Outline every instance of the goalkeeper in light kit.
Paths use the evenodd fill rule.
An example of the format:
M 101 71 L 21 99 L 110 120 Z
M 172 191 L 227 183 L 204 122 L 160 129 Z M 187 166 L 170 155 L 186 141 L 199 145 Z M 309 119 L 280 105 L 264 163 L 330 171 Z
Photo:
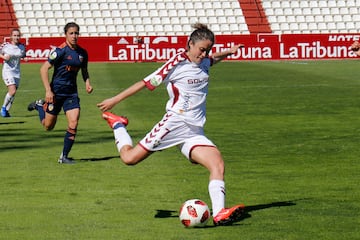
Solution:
M 128 165 L 134 165 L 140 162 L 156 151 L 160 151 L 177 145 L 182 154 L 193 163 L 200 164 L 210 171 L 208 189 L 212 205 L 213 221 L 216 226 L 231 224 L 242 216 L 245 206 L 241 204 L 225 209 L 225 189 L 224 174 L 225 168 L 222 156 L 215 144 L 205 136 L 203 128 L 206 120 L 206 98 L 208 93 L 209 69 L 212 65 L 237 52 L 244 45 L 238 44 L 223 52 L 214 53 L 209 57 L 209 53 L 215 43 L 215 37 L 212 31 L 204 24 L 198 23 L 193 25 L 194 30 L 191 34 L 187 44 L 187 50 L 174 56 L 158 69 L 143 80 L 137 82 L 114 97 L 106 99 L 97 105 L 102 112 L 102 116 L 113 130 L 117 147 L 122 161 Z M 166 112 L 163 117 L 143 139 L 135 147 L 126 129 L 129 120 L 125 117 L 116 115 L 107 111 L 127 98 L 146 88 L 153 90 L 161 84 L 165 84 L 169 95 L 169 99 L 166 105 Z

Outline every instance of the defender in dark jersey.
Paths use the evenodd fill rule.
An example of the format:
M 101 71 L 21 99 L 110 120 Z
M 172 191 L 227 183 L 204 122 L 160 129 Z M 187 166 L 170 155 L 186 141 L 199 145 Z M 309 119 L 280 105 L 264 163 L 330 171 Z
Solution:
M 41 77 L 45 90 L 45 100 L 38 100 L 29 104 L 28 111 L 37 110 L 39 114 L 40 121 L 47 131 L 51 130 L 55 127 L 58 115 L 62 108 L 67 117 L 68 127 L 65 134 L 63 150 L 58 160 L 59 163 L 76 163 L 71 159 L 67 157 L 73 145 L 75 139 L 80 113 L 80 100 L 78 96 L 77 83 L 77 76 L 80 69 L 84 80 L 87 93 L 91 93 L 93 89 L 90 83 L 88 68 L 88 56 L 87 51 L 78 45 L 79 31 L 79 25 L 73 22 L 69 22 L 64 28 L 66 41 L 58 47 L 52 50 L 46 62 L 41 66 L 40 71 Z M 53 66 L 54 68 L 51 83 L 49 80 L 49 71 Z

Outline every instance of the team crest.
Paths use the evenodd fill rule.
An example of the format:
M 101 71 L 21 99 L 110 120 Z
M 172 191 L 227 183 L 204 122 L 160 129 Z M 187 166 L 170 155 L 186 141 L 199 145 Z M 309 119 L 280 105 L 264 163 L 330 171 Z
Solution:
M 155 87 L 160 85 L 162 81 L 162 76 L 158 75 L 154 75 L 156 76 L 153 76 L 150 80 L 151 85 Z
M 49 111 L 53 111 L 54 109 L 54 105 L 51 103 L 48 104 L 48 109 Z
M 52 50 L 49 55 L 49 59 L 53 60 L 56 59 L 57 55 L 57 52 L 54 50 Z

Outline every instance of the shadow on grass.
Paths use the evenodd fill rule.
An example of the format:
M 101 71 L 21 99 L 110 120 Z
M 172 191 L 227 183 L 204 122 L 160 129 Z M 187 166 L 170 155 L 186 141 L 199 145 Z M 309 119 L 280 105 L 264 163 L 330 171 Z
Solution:
M 231 225 L 237 222 L 239 222 L 247 218 L 250 218 L 251 216 L 250 212 L 255 211 L 271 208 L 278 207 L 288 207 L 296 205 L 295 201 L 283 201 L 279 202 L 274 202 L 266 204 L 262 204 L 250 206 L 246 206 L 244 211 L 242 215 L 235 221 L 228 225 Z M 156 210 L 157 212 L 154 217 L 157 218 L 177 218 L 179 217 L 178 212 L 179 211 L 169 210 Z M 205 226 L 208 227 L 213 227 L 211 226 Z
M 19 121 L 15 122 L 1 122 L 0 125 L 4 125 L 15 124 L 23 124 L 26 122 L 24 121 Z
M 104 161 L 113 159 L 117 158 L 116 159 L 120 157 L 118 156 L 110 156 L 106 157 L 99 157 L 89 158 L 85 158 L 77 159 L 80 161 Z

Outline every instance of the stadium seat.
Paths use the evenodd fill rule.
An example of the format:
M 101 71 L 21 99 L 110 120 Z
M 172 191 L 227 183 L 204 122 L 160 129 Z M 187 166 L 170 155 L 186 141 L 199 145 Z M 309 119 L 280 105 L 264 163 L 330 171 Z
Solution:
M 283 32 L 284 31 L 290 30 L 289 25 L 287 22 L 284 22 L 280 24 L 280 28 Z
M 287 21 L 287 16 L 284 15 L 280 15 L 276 17 L 276 21 L 281 24 L 282 23 L 286 23 Z
M 52 27 L 51 25 L 48 29 L 51 36 L 61 35 L 60 34 L 60 32 L 58 27 L 54 25 Z
M 123 25 L 116 25 L 115 29 L 116 27 L 116 31 L 119 35 L 123 35 L 121 34 L 125 33 L 125 26 Z
M 238 33 L 240 33 L 239 30 L 239 25 L 234 23 L 235 24 L 230 24 L 230 28 L 229 26 L 231 32 L 236 33 L 240 34 Z
M 330 13 L 330 8 L 324 7 L 325 8 L 321 8 L 321 14 L 325 16 L 331 16 L 332 17 Z
M 291 1 L 290 3 L 290 7 L 294 9 L 296 9 L 300 7 L 299 2 L 297 1 Z
M 203 3 L 203 8 L 206 9 L 213 9 L 212 3 L 208 1 L 204 2 Z
M 280 1 L 275 1 L 277 0 L 271 2 L 271 7 L 274 9 L 280 9 L 281 8 L 281 4 Z
M 328 7 L 327 2 L 326 0 L 321 0 L 319 1 L 318 2 L 318 7 L 321 8 Z
M 73 12 L 71 11 L 64 11 L 63 14 L 64 18 L 68 19 L 73 18 Z
M 146 33 L 146 35 L 151 35 L 153 33 L 154 29 L 153 25 L 149 24 L 145 25 L 144 26 L 144 30 Z
M 223 25 L 224 27 L 226 25 L 227 21 L 226 17 L 224 16 L 219 16 L 218 18 L 217 16 L 217 21 L 218 23 Z
M 293 9 L 291 8 L 284 8 L 284 16 L 293 16 Z
M 328 3 L 328 7 L 337 7 L 336 2 L 336 0 L 328 0 L 327 3 Z
M 341 7 L 339 10 L 339 11 L 341 15 L 345 15 L 349 14 L 349 9 L 346 7 Z
M 312 31 L 319 29 L 318 28 L 318 27 L 317 23 L 313 22 L 311 22 L 310 24 L 309 22 L 308 29 Z
M 299 7 L 304 8 L 308 8 L 309 6 L 308 1 L 300 1 L 299 3 Z
M 346 24 L 345 29 L 352 30 L 356 30 L 356 28 L 354 22 L 346 22 Z
M 291 31 L 291 32 L 298 33 L 299 29 L 299 25 L 296 23 L 291 23 L 290 22 L 289 27 Z
M 320 23 L 324 22 L 324 16 L 320 14 L 316 15 L 315 14 L 314 20 L 315 22 Z
M 321 15 L 321 9 L 319 8 L 311 8 L 311 14 L 316 17 L 317 16 Z
M 179 33 L 183 31 L 182 26 L 180 25 L 175 24 L 174 26 L 173 24 L 173 31 Z
M 296 16 L 296 21 L 299 23 L 304 23 L 305 21 L 305 17 L 303 15 L 300 15 Z
M 296 23 L 296 19 L 294 15 L 289 15 L 286 17 L 286 21 L 289 23 Z

